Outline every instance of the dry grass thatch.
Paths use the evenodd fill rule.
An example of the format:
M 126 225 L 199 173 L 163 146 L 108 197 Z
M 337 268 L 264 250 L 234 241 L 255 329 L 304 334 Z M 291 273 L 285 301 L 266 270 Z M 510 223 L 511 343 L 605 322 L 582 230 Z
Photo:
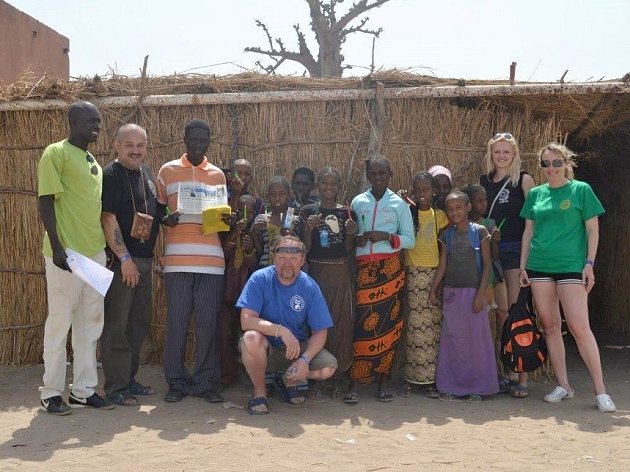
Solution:
M 414 87 L 426 85 L 456 85 L 458 80 L 411 74 L 397 70 L 380 71 L 366 78 L 353 77 L 347 78 L 317 78 L 286 76 L 270 76 L 254 72 L 223 76 L 196 74 L 182 74 L 169 76 L 144 78 L 115 75 L 105 78 L 98 77 L 88 78 L 84 77 L 70 82 L 65 82 L 46 76 L 36 83 L 33 74 L 28 71 L 12 84 L 0 89 L 0 102 L 29 99 L 62 99 L 70 101 L 108 96 L 123 96 L 138 95 L 142 92 L 147 95 L 193 94 L 304 90 L 354 89 L 364 87 L 371 87 L 376 80 L 388 86 L 405 87 Z M 470 84 L 481 84 L 506 83 L 503 81 L 471 81 Z
M 326 165 L 334 165 L 345 175 L 343 190 L 349 200 L 359 188 L 371 130 L 368 104 L 364 99 L 308 102 L 138 107 L 134 108 L 100 107 L 103 118 L 101 135 L 91 150 L 103 166 L 112 159 L 111 142 L 118 125 L 131 119 L 148 130 L 150 141 L 148 163 L 156 172 L 162 164 L 180 156 L 183 151 L 182 130 L 184 123 L 193 117 L 205 119 L 211 124 L 213 140 L 208 154 L 212 162 L 223 167 L 229 166 L 232 158 L 248 158 L 255 167 L 255 191 L 264 195 L 266 181 L 275 174 L 289 175 L 295 167 L 306 165 L 316 170 Z M 24 364 L 40 361 L 43 327 L 46 316 L 46 300 L 41 243 L 42 231 L 37 212 L 36 171 L 41 152 L 50 143 L 64 138 L 67 133 L 65 109 L 0 111 L 0 215 L 6 223 L 0 229 L 0 363 Z M 505 99 L 462 100 L 401 98 L 387 101 L 387 119 L 381 151 L 391 160 L 394 173 L 392 188 L 408 187 L 413 173 L 439 163 L 452 169 L 457 186 L 477 179 L 484 170 L 485 143 L 495 131 L 509 130 L 519 137 L 525 168 L 536 177 L 535 150 L 550 140 L 563 140 L 568 130 L 562 125 L 575 117 L 567 118 L 561 111 L 544 114 L 529 106 L 507 106 Z M 64 84 L 43 81 L 35 87 L 18 84 L 0 91 L 0 101 L 22 98 L 62 98 L 69 101 L 108 94 L 200 93 L 236 90 L 287 90 L 299 88 L 361 87 L 369 85 L 357 79 L 318 79 L 265 77 L 244 73 L 234 77 L 181 77 L 151 78 L 143 85 L 139 79 L 113 78 L 99 84 L 93 79 Z M 152 360 L 160 362 L 166 319 L 163 283 L 156 277 L 153 325 L 150 335 Z M 415 84 L 438 79 L 382 73 L 379 79 L 389 84 Z M 600 101 L 599 107 L 613 106 Z M 187 351 L 192 355 L 192 340 Z

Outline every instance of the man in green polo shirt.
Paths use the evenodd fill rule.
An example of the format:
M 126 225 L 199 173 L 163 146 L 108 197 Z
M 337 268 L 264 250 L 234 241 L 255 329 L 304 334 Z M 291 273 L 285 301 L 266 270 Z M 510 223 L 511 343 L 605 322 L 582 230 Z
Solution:
M 42 155 L 38 169 L 38 190 L 40 215 L 46 231 L 43 244 L 43 252 L 45 259 L 48 303 L 49 311 L 44 330 L 44 386 L 40 387 L 42 407 L 53 415 L 70 415 L 70 409 L 61 396 L 65 389 L 66 367 L 66 345 L 68 332 L 72 327 L 73 363 L 73 381 L 68 402 L 74 407 L 113 408 L 111 402 L 99 396 L 94 389 L 98 382 L 96 364 L 96 345 L 102 331 L 104 317 L 103 296 L 71 273 L 67 263 L 66 249 L 71 249 L 103 265 L 106 261 L 105 240 L 100 221 L 101 209 L 102 174 L 101 167 L 87 150 L 89 144 L 97 140 L 100 129 L 101 117 L 97 108 L 89 102 L 75 102 L 69 108 L 68 115 L 70 130 L 68 139 L 49 145 Z

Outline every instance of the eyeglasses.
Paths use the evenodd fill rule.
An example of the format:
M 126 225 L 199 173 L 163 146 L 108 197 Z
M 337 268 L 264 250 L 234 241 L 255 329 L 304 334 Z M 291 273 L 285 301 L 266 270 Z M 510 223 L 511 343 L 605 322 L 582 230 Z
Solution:
M 91 174 L 93 175 L 97 175 L 98 173 L 98 169 L 96 165 L 95 166 L 95 161 L 93 157 L 89 154 L 85 156 L 88 163 L 92 164 L 90 170 Z
M 502 132 L 494 135 L 493 140 L 502 139 L 512 140 L 513 139 L 513 135 L 511 133 L 507 132 Z
M 564 159 L 554 159 L 550 161 L 548 160 L 544 160 L 540 159 L 540 164 L 542 168 L 547 168 L 553 166 L 554 168 L 558 168 L 562 167 L 564 163 Z

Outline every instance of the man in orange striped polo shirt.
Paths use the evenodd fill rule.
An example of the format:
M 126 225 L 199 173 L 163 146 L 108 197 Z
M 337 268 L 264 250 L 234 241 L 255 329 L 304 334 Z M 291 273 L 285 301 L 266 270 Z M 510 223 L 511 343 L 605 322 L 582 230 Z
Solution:
M 200 397 L 211 403 L 223 402 L 223 398 L 217 391 L 220 379 L 217 339 L 217 321 L 222 298 L 224 266 L 224 257 L 218 233 L 203 235 L 201 210 L 208 205 L 209 200 L 219 203 L 227 200 L 226 180 L 220 169 L 209 163 L 205 155 L 210 143 L 210 129 L 207 122 L 195 119 L 188 122 L 184 129 L 184 143 L 187 151 L 182 157 L 164 164 L 158 173 L 158 201 L 168 205 L 169 211 L 181 211 L 178 226 L 167 228 L 165 249 L 162 264 L 164 268 L 167 303 L 167 323 L 164 353 L 164 370 L 169 389 L 165 397 L 166 402 L 179 402 L 188 394 Z M 190 373 L 183 362 L 189 323 L 193 312 L 195 313 L 196 343 L 194 373 Z

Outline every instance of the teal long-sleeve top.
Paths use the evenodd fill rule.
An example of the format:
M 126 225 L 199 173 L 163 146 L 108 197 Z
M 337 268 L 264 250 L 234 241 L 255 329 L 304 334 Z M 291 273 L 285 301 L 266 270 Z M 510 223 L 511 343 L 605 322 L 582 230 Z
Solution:
M 398 244 L 393 245 L 386 241 L 380 241 L 373 243 L 368 241 L 365 246 L 356 248 L 356 258 L 366 257 L 382 254 L 391 254 L 401 250 L 413 248 L 415 244 L 415 234 L 411 212 L 406 202 L 388 188 L 380 200 L 376 200 L 370 190 L 356 196 L 350 205 L 358 217 L 359 234 L 368 231 L 384 231 L 398 236 Z

